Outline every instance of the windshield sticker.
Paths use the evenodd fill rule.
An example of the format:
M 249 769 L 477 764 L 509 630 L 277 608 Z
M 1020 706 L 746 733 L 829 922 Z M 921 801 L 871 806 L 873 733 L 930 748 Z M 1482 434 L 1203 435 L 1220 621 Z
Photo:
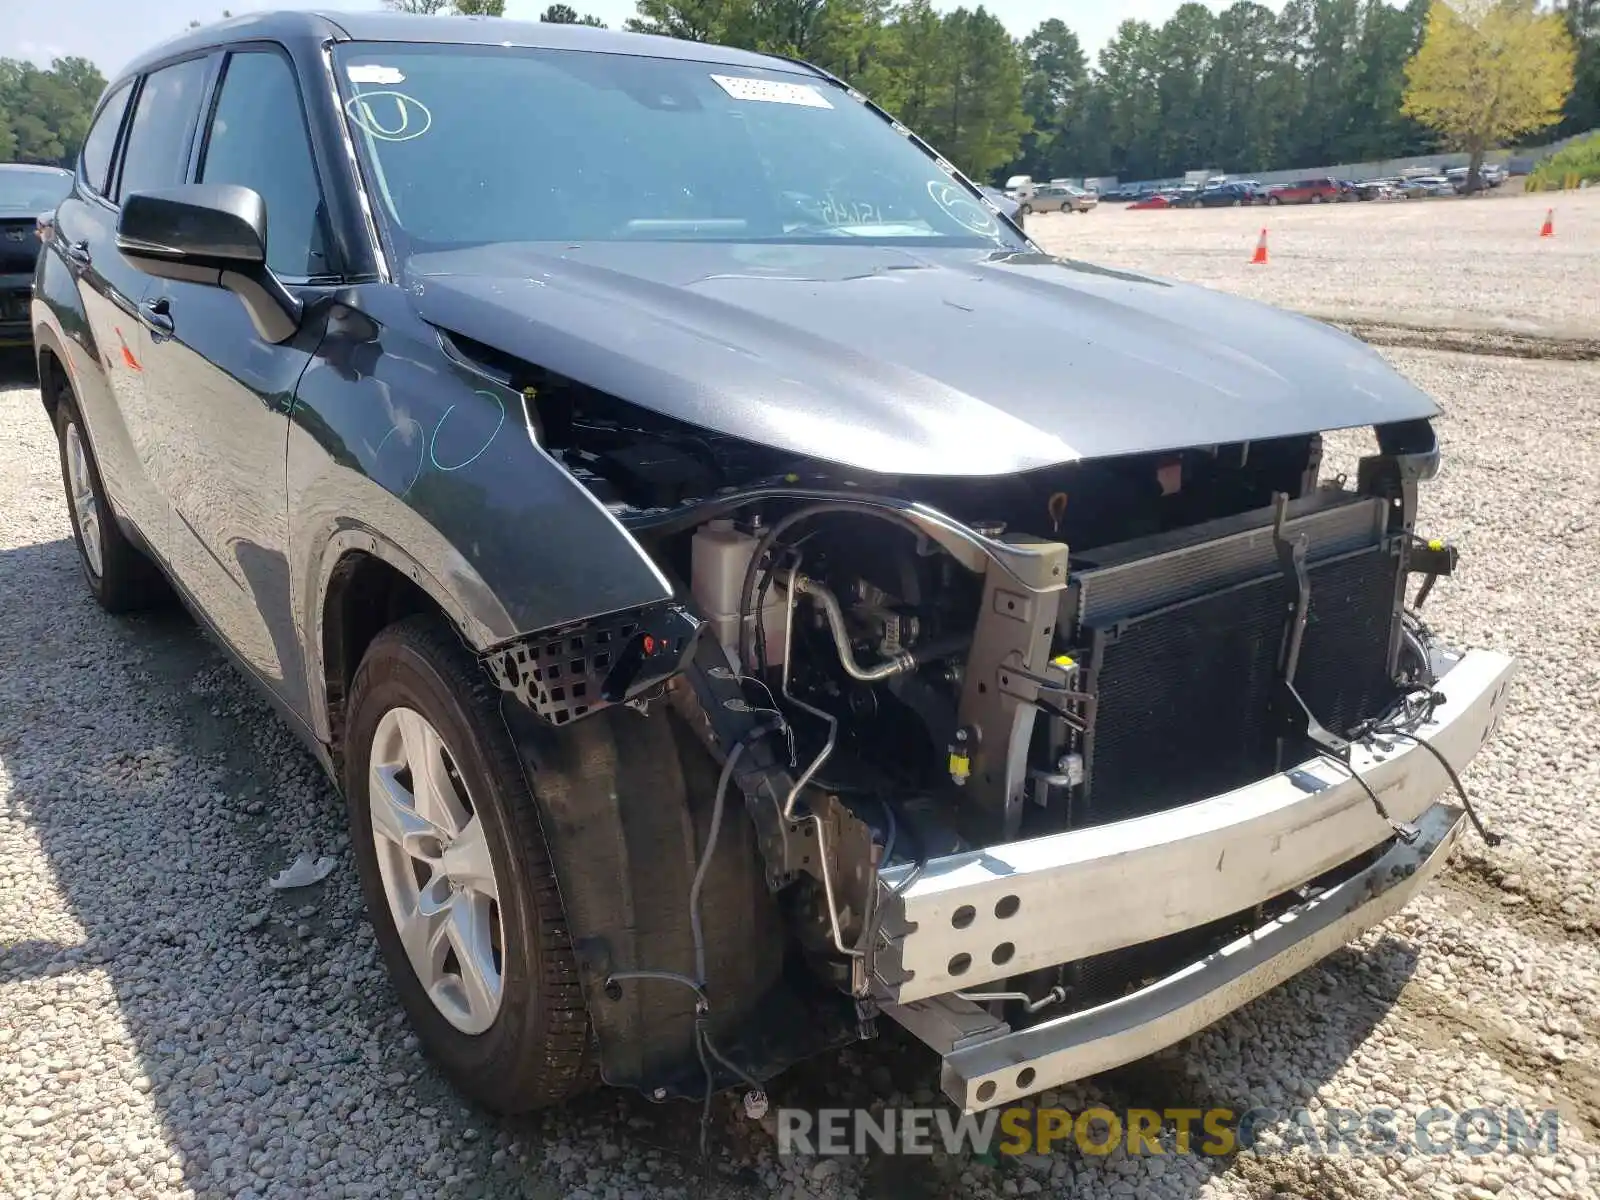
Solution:
M 732 98 L 739 100 L 796 105 L 808 107 L 830 109 L 834 106 L 818 89 L 808 84 L 786 83 L 760 79 L 712 74 L 711 78 Z
M 366 133 L 379 140 L 394 142 L 408 141 L 421 136 L 431 127 L 431 112 L 421 101 L 398 91 L 385 90 L 365 93 L 354 97 L 345 105 L 346 111 L 352 121 Z
M 996 236 L 999 228 L 993 216 L 963 189 L 953 184 L 931 179 L 927 185 L 928 194 L 940 208 L 953 219 L 968 229 L 985 236 Z
M 405 82 L 405 75 L 396 68 L 374 64 L 350 64 L 346 70 L 347 76 L 351 83 L 369 85 L 393 85 Z

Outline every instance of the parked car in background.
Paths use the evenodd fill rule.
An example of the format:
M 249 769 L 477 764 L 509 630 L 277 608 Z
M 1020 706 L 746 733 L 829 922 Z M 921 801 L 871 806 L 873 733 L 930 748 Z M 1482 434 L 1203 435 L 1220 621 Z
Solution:
M 1465 166 L 1453 168 L 1445 173 L 1445 177 L 1450 183 L 1457 195 L 1487 191 L 1503 183 L 1505 177 L 1504 169 L 1495 164 L 1485 164 L 1480 167 L 1479 176 L 1475 186 L 1470 186 L 1469 175 L 1469 168 Z
M 1098 205 L 1098 197 L 1073 186 L 1065 184 L 1048 184 L 1036 188 L 1020 200 L 1019 211 L 1024 217 L 1033 213 L 1057 212 L 1068 213 L 1087 213 Z
M 23 164 L 0 164 L 0 349 L 31 345 L 30 308 L 35 268 L 40 244 L 37 234 L 38 217 L 53 211 L 72 188 L 73 174 L 60 168 Z
M 1456 190 L 1453 184 L 1446 176 L 1437 175 L 1433 176 L 1414 176 L 1405 181 L 1408 195 L 1414 198 L 1418 198 L 1456 195 Z
M 1390 198 L 1396 194 L 1394 188 L 1396 180 L 1384 179 L 1361 180 L 1352 185 L 1355 198 L 1360 201 L 1370 201 Z
M 1174 193 L 1159 192 L 1143 196 L 1127 207 L 1131 210 L 1165 209 L 1177 206 L 1179 198 Z
M 1252 205 L 1259 202 L 1264 193 L 1243 183 L 1226 183 L 1221 185 L 1207 188 L 1198 194 L 1186 198 L 1182 204 L 1186 207 L 1239 207 Z
M 1300 180 L 1289 184 L 1268 188 L 1267 202 L 1271 205 L 1336 202 L 1342 197 L 1340 182 L 1327 176 Z

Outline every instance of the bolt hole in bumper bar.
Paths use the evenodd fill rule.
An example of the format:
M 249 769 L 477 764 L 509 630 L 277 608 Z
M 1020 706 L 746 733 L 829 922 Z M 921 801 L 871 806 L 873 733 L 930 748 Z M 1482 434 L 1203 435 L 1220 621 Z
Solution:
M 1427 751 L 1398 739 L 1355 746 L 1351 761 L 1395 817 L 1420 826 L 1415 844 L 1394 843 L 1374 863 L 1222 948 L 1121 999 L 1013 1032 L 976 1005 L 949 994 L 1010 976 L 1146 942 L 1248 910 L 1383 845 L 1393 833 L 1360 785 L 1338 764 L 1317 759 L 1240 789 L 1150 816 L 929 861 L 922 876 L 898 897 L 889 891 L 908 867 L 883 872 L 884 935 L 875 983 L 887 1013 L 943 1056 L 943 1089 L 965 1111 L 977 1111 L 1135 1060 L 1189 1036 L 1314 963 L 1403 907 L 1426 881 L 1442 869 L 1464 826 L 1461 810 L 1433 801 L 1450 786 L 1444 770 Z M 1435 688 L 1446 700 L 1415 734 L 1430 741 L 1459 773 L 1494 734 L 1516 664 L 1501 653 L 1471 650 L 1448 666 Z

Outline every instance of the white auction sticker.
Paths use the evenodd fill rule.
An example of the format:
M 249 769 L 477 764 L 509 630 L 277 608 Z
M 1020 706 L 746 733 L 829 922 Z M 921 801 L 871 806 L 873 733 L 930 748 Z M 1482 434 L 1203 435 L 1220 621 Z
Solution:
M 345 71 L 351 83 L 361 84 L 390 85 L 402 83 L 406 78 L 398 68 L 374 64 L 350 64 Z
M 785 104 L 831 109 L 832 105 L 818 89 L 807 84 L 777 82 L 763 79 L 712 74 L 711 78 L 732 98 L 741 100 Z

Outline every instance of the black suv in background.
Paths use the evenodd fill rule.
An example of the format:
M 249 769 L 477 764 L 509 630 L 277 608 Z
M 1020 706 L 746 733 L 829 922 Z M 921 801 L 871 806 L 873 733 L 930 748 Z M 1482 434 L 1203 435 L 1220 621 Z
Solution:
M 37 225 L 39 217 L 51 213 L 72 189 L 73 173 L 52 166 L 0 163 L 0 349 L 32 346 L 30 304 L 38 250 Z

